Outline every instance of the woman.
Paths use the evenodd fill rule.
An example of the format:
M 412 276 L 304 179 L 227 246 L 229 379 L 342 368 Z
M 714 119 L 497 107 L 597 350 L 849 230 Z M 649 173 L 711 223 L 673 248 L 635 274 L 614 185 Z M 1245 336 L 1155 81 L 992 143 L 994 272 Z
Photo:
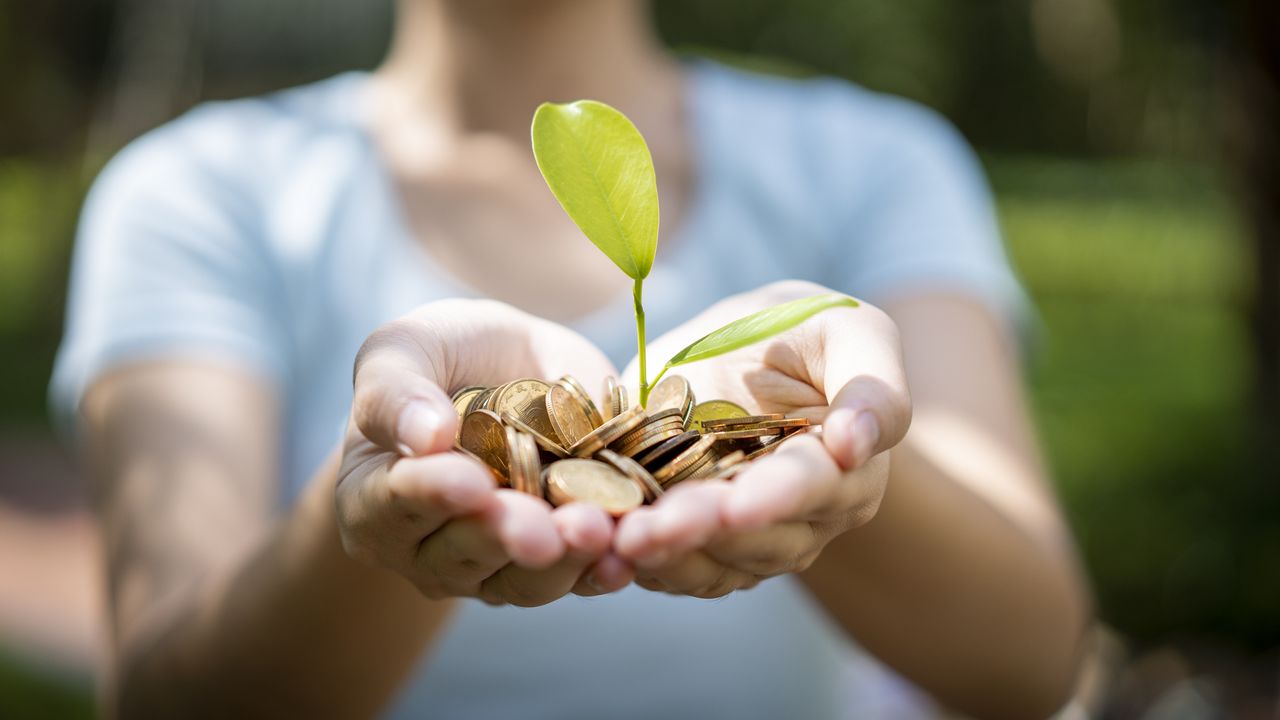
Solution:
M 676 64 L 659 49 L 638 0 L 402 0 L 389 59 L 372 75 L 350 74 L 266 98 L 205 106 L 133 143 L 101 175 L 85 207 L 73 276 L 70 321 L 53 388 L 60 407 L 78 408 L 98 485 L 107 545 L 116 655 L 111 700 L 122 714 L 504 717 L 829 717 L 839 713 L 842 646 L 832 641 L 831 622 L 945 704 L 982 717 L 1045 717 L 1066 699 L 1088 610 L 1071 543 L 1039 464 L 1024 409 L 1008 329 L 1022 297 L 1007 268 L 975 161 L 947 127 L 923 110 L 831 80 L 796 82 L 756 77 L 709 63 Z M 733 316 L 816 289 L 794 277 L 865 297 L 882 306 L 830 312 L 771 342 L 688 370 L 697 392 L 764 410 L 810 411 L 825 416 L 823 439 L 801 438 L 730 485 L 691 486 L 617 524 L 589 505 L 556 508 L 493 486 L 483 469 L 448 450 L 456 424 L 446 393 L 462 386 L 568 372 L 595 383 L 633 352 L 626 281 L 569 223 L 538 176 L 528 146 L 528 124 L 536 104 L 585 97 L 608 101 L 634 119 L 653 149 L 663 210 L 662 245 L 646 294 L 655 357 Z

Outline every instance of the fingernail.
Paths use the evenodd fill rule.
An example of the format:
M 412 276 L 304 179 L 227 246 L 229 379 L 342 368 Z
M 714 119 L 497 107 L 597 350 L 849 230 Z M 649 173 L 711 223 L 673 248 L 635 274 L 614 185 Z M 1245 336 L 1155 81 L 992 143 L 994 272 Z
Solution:
M 878 421 L 874 413 L 867 410 L 859 411 L 853 422 L 852 435 L 854 442 L 854 453 L 856 465 L 860 466 L 868 460 L 873 454 L 880 438 L 880 429 Z
M 408 403 L 401 412 L 397 427 L 398 448 L 403 455 L 411 457 L 418 454 L 414 448 L 430 448 L 434 443 L 435 436 L 445 419 L 433 405 L 421 400 L 415 400 Z
M 589 574 L 588 574 L 585 580 L 588 586 L 594 590 L 601 593 L 605 592 L 605 589 L 598 579 L 594 572 Z

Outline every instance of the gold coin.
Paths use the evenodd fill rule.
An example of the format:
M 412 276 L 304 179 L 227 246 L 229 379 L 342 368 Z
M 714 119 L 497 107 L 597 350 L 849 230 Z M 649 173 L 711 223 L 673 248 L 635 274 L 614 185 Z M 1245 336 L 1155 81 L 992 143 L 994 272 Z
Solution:
M 682 426 L 678 426 L 653 429 L 646 428 L 643 434 L 635 438 L 619 440 L 611 446 L 616 452 L 628 457 L 634 457 L 659 444 L 683 434 Z
M 810 426 L 810 421 L 806 418 L 798 417 L 773 420 L 763 420 L 752 422 L 740 422 L 713 424 L 706 432 L 727 432 L 745 430 L 771 430 L 779 432 L 792 432 L 806 428 Z
M 657 422 L 662 422 L 676 420 L 682 420 L 680 412 L 676 409 L 662 409 L 654 410 L 646 408 L 645 410 L 648 421 L 652 423 Z
M 693 409 L 689 423 L 689 429 L 705 433 L 704 424 L 709 421 L 726 420 L 736 418 L 744 418 L 749 416 L 749 412 L 737 404 L 724 400 L 711 400 L 697 404 Z
M 505 483 L 506 479 L 495 469 L 489 464 L 473 453 L 459 446 L 454 446 L 453 451 L 459 454 L 474 460 L 488 470 L 499 484 Z
M 544 402 L 543 397 L 550 388 L 549 384 L 540 380 L 524 378 L 507 383 L 501 387 L 494 394 L 491 401 L 493 411 L 500 416 L 509 411 L 519 415 L 525 406 Z
M 705 469 L 715 463 L 715 453 L 708 453 L 707 455 L 677 473 L 667 481 L 664 486 L 668 488 L 686 480 L 696 477 Z
M 615 448 L 631 444 L 641 437 L 660 430 L 675 429 L 683 430 L 683 423 L 677 412 L 673 410 L 661 411 L 658 415 L 648 415 L 644 422 L 636 428 L 620 437 L 613 444 Z
M 545 403 L 550 422 L 561 445 L 571 446 L 595 429 L 589 410 L 566 384 L 558 382 L 551 386 L 546 394 Z
M 640 439 L 656 433 L 672 430 L 683 432 L 683 425 L 679 418 L 672 418 L 654 422 L 647 422 L 620 437 L 611 445 L 615 448 L 631 445 Z
M 742 469 L 742 465 L 746 460 L 746 454 L 739 449 L 718 459 L 714 462 L 704 466 L 692 475 L 693 478 L 711 478 L 726 479 L 730 478 Z
M 469 386 L 461 389 L 454 394 L 451 399 L 460 419 L 465 416 L 468 411 L 473 400 L 487 389 L 485 386 Z
M 619 414 L 620 410 L 617 406 L 615 402 L 617 391 L 620 386 L 617 379 L 612 376 L 606 376 L 604 382 L 602 410 L 603 419 L 607 420 Z
M 589 457 L 599 450 L 606 447 L 615 440 L 638 427 L 646 421 L 646 415 L 642 407 L 634 407 L 611 419 L 581 438 L 567 449 L 570 454 L 579 457 Z
M 540 435 L 560 445 L 561 441 L 549 417 L 545 395 L 550 391 L 550 385 L 540 380 L 532 379 L 522 379 L 507 384 L 494 396 L 494 411 L 501 417 L 509 411 L 519 417 L 523 423 L 533 429 Z
M 617 378 L 608 375 L 604 380 L 603 403 L 603 415 L 606 420 L 620 414 L 628 408 L 626 387 L 619 382 Z
M 712 448 L 716 441 L 712 437 L 703 436 L 692 445 L 682 451 L 672 459 L 664 466 L 653 471 L 654 478 L 665 487 L 684 478 L 689 473 L 695 470 L 713 456 Z
M 507 387 L 509 383 L 504 384 L 491 388 L 484 393 L 477 401 L 476 409 L 484 409 L 492 412 L 496 410 L 496 401 L 501 394 Z
M 479 390 L 484 390 L 486 386 L 478 385 L 472 385 L 470 386 L 464 386 L 455 391 L 451 396 L 451 400 L 456 401 L 461 396 Z
M 476 410 L 469 413 L 463 420 L 460 434 L 459 445 L 499 472 L 505 479 L 510 477 L 509 464 L 509 452 L 507 447 L 505 430 L 499 417 L 488 410 Z
M 668 489 L 685 480 L 701 475 L 704 471 L 715 463 L 717 455 L 714 451 L 694 460 L 689 464 L 679 468 L 671 475 L 661 481 L 663 487 Z
M 506 439 L 509 450 L 509 465 L 511 473 L 511 487 L 520 492 L 542 497 L 541 478 L 541 468 L 534 438 L 510 426 L 506 429 Z
M 678 375 L 671 375 L 659 382 L 650 392 L 646 408 L 651 414 L 666 409 L 675 409 L 682 418 L 687 418 L 695 403 L 692 389 L 687 379 Z
M 454 394 L 451 399 L 459 420 L 455 436 L 455 443 L 459 442 L 461 435 L 461 421 L 470 410 L 474 401 L 486 388 L 483 386 L 470 386 L 463 388 Z
M 489 401 L 500 387 L 499 385 L 494 387 L 488 387 L 473 399 L 467 410 L 468 413 L 481 409 L 492 409 L 488 407 Z
M 615 392 L 611 399 L 613 405 L 616 410 L 615 415 L 620 414 L 630 408 L 628 392 L 626 386 L 619 384 L 616 387 Z
M 707 420 L 702 423 L 706 431 L 729 429 L 739 426 L 750 426 L 760 423 L 787 420 L 786 416 L 781 413 L 766 413 L 764 414 Z
M 821 425 L 808 424 L 801 426 L 784 428 L 782 429 L 783 437 L 790 437 L 794 435 L 808 433 L 820 433 L 821 429 Z
M 604 422 L 604 419 L 590 396 L 585 389 L 577 379 L 570 375 L 564 375 L 558 382 L 566 387 L 579 401 L 586 409 L 591 420 L 593 428 L 598 427 Z
M 504 422 L 529 435 L 535 441 L 536 445 L 540 447 L 558 458 L 563 458 L 568 456 L 567 450 L 553 440 L 537 431 L 512 412 L 506 412 L 501 418 Z
M 705 437 L 712 437 L 718 440 L 735 440 L 780 435 L 781 429 L 767 427 L 759 428 L 754 427 L 742 429 L 737 429 L 736 425 L 734 430 L 716 430 L 705 433 Z
M 509 483 L 512 488 L 523 493 L 527 485 L 525 473 L 526 468 L 521 450 L 520 437 L 521 433 L 513 427 L 508 426 L 504 428 L 505 440 L 508 452 L 507 464 L 509 471 Z
M 662 488 L 647 470 L 630 458 L 606 449 L 600 451 L 597 455 L 598 459 L 609 464 L 637 483 L 642 489 L 646 502 L 651 502 L 662 496 L 664 492 Z
M 766 438 L 761 440 L 761 444 L 748 452 L 746 456 L 746 461 L 752 461 L 769 454 L 776 450 L 781 445 L 781 441 L 785 438 L 777 437 L 770 439 Z
M 687 431 L 635 456 L 636 461 L 652 471 L 665 464 L 667 459 L 671 458 L 698 440 L 700 436 L 696 432 Z
M 526 474 L 529 479 L 529 487 L 527 492 L 545 500 L 545 484 L 543 479 L 542 466 L 536 443 L 530 435 L 522 435 L 525 446 L 524 455 L 525 461 L 528 465 Z
M 557 506 L 576 501 L 595 504 L 615 516 L 621 515 L 641 505 L 644 499 L 644 493 L 639 485 L 621 472 L 606 464 L 595 460 L 572 458 L 555 462 L 549 466 L 546 476 L 548 498 L 553 505 Z

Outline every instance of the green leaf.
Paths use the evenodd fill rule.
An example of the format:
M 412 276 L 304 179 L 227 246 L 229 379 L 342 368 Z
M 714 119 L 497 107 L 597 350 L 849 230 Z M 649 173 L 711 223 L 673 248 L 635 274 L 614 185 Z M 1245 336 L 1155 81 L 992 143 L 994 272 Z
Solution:
M 659 221 L 658 201 L 655 174 L 651 156 L 643 137 L 626 116 L 605 104 L 588 99 L 566 104 L 542 103 L 535 113 L 531 130 L 534 155 L 545 181 L 566 212 L 588 238 L 630 277 L 639 281 L 649 274 L 656 250 Z
M 859 302 L 842 294 L 830 293 L 790 301 L 749 315 L 732 322 L 708 334 L 681 350 L 666 363 L 665 369 L 721 355 L 766 339 L 790 329 L 823 310 L 840 306 L 857 307 Z

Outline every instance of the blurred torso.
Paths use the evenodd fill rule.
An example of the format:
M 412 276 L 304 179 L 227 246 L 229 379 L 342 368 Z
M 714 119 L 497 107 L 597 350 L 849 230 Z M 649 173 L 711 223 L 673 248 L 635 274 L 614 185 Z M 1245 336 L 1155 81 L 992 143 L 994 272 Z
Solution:
M 374 80 L 370 94 L 368 131 L 402 206 L 403 221 L 414 242 L 424 249 L 429 261 L 480 295 L 497 299 L 558 322 L 572 322 L 629 293 L 617 268 L 602 254 L 592 249 L 549 192 L 534 163 L 527 136 L 513 138 L 495 131 L 463 131 L 421 118 L 416 123 L 381 109 L 392 104 L 378 101 L 390 90 Z M 684 79 L 675 76 L 666 90 L 654 96 L 676 98 L 675 107 L 661 108 L 648 115 L 660 119 L 644 133 L 655 160 L 661 200 L 661 238 L 671 236 L 684 217 L 694 169 L 688 152 L 689 134 L 682 100 Z
M 123 357 L 174 352 L 174 346 L 209 348 L 262 368 L 277 382 L 284 410 L 280 505 L 291 504 L 341 437 L 351 400 L 351 361 L 364 338 L 379 325 L 437 298 L 493 296 L 569 323 L 623 367 L 635 349 L 629 281 L 568 222 L 546 189 L 522 146 L 471 136 L 454 157 L 398 167 L 369 122 L 369 76 L 352 73 L 272 96 L 205 106 L 140 140 L 106 171 L 105 214 L 92 211 L 86 236 L 94 240 L 73 305 L 71 328 L 55 377 L 55 394 L 72 407 L 84 382 Z M 705 63 L 690 65 L 686 111 L 671 133 L 689 136 L 687 151 L 652 132 L 667 226 L 644 293 L 650 336 L 655 338 L 725 296 L 786 278 L 806 279 L 868 298 L 916 283 L 961 285 L 1010 307 L 1017 296 L 972 160 L 942 122 L 906 103 L 878 97 L 838 81 L 797 82 L 754 76 Z M 635 589 L 592 600 L 570 596 L 539 609 L 499 609 L 467 601 L 394 708 L 407 717 L 833 717 L 843 705 L 840 636 L 789 577 L 713 602 Z M 110 196 L 140 187 L 153 197 L 121 233 Z

